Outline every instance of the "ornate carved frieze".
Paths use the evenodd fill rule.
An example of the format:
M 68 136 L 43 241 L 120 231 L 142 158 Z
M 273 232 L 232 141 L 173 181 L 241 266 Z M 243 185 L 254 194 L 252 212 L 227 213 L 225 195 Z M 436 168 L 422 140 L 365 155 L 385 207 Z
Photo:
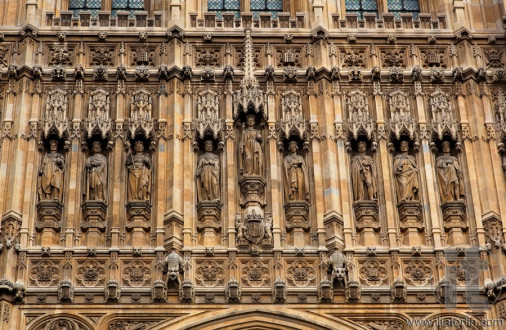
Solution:
M 98 66 L 102 65 L 107 67 L 108 66 L 116 66 L 116 62 L 117 56 L 116 47 L 114 46 L 90 45 L 88 48 L 89 53 L 88 59 L 89 57 L 89 66 Z
M 409 285 L 419 286 L 423 287 L 432 284 L 433 274 L 433 269 L 432 264 L 430 260 L 420 259 L 414 259 L 409 261 L 405 260 L 403 264 L 404 266 L 403 271 L 404 277 Z
M 483 224 L 485 232 L 487 244 L 488 248 L 492 249 L 493 248 L 504 248 L 504 240 L 502 230 L 502 222 L 499 217 L 493 216 L 483 220 Z
M 194 47 L 194 56 L 195 66 L 198 68 L 206 68 L 204 67 L 213 68 L 220 68 L 223 64 L 223 60 L 224 56 L 222 47 Z
M 288 48 L 284 47 L 276 47 L 275 52 L 275 59 L 276 67 L 279 68 L 290 66 L 294 67 L 298 69 L 303 68 L 303 58 L 301 54 L 302 50 L 302 47 L 292 47 Z
M 381 52 L 380 54 L 382 66 L 384 68 L 390 68 L 394 67 L 403 69 L 407 69 L 407 50 L 404 48 L 381 48 Z
M 151 265 L 149 261 L 133 260 L 131 261 L 125 261 L 121 272 L 122 286 L 131 287 L 139 287 L 150 286 L 152 275 Z
M 272 272 L 272 266 L 270 260 L 255 260 L 242 260 L 240 266 L 241 280 L 241 284 L 246 287 L 255 287 L 270 286 L 271 282 Z
M 29 285 L 32 286 L 45 287 L 54 286 L 58 285 L 60 276 L 60 272 L 59 261 L 39 260 L 37 261 L 33 260 L 31 264 L 29 275 Z
M 106 265 L 106 260 L 78 260 L 76 267 L 76 286 L 93 287 L 101 286 L 105 285 Z
M 47 57 L 48 61 L 48 66 L 58 66 L 56 65 L 74 67 L 76 45 L 70 45 L 66 43 L 61 44 L 57 43 L 52 44 L 48 44 L 48 52 L 49 56 Z
M 487 61 L 486 60 L 487 68 L 504 68 L 503 58 L 504 50 L 499 48 L 490 48 L 484 50 L 484 53 L 486 57 Z
M 367 65 L 366 59 L 367 57 L 367 48 L 355 48 L 353 49 L 341 49 L 340 54 L 340 58 L 343 68 L 356 68 L 365 69 Z
M 436 67 L 440 67 L 446 69 L 448 66 L 448 48 L 436 48 L 432 47 L 430 48 L 420 48 L 421 57 L 422 63 L 423 68 L 426 69 Z
M 309 260 L 299 260 L 291 261 L 287 260 L 286 265 L 286 272 L 287 284 L 291 286 L 303 287 L 316 285 L 316 266 L 315 261 Z
M 129 61 L 128 64 L 133 67 L 135 66 L 144 65 L 154 67 L 158 66 L 158 52 L 156 46 L 149 46 L 139 45 L 137 46 L 130 46 L 128 56 Z
M 389 275 L 387 262 L 382 260 L 371 259 L 359 262 L 359 276 L 361 284 L 369 286 L 378 286 L 387 284 Z

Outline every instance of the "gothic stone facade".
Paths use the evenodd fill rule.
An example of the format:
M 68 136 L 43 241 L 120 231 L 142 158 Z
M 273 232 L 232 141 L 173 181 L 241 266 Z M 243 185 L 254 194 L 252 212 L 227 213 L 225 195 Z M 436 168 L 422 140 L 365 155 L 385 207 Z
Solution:
M 480 319 L 506 319 L 505 267 L 506 199 L 506 74 L 505 1 L 423 1 L 417 15 L 388 13 L 387 0 L 379 1 L 379 16 L 346 13 L 345 1 L 282 1 L 282 12 L 251 14 L 246 0 L 238 14 L 207 12 L 207 1 L 145 1 L 144 11 L 111 14 L 111 2 L 106 0 L 97 15 L 84 11 L 73 17 L 68 1 L 7 0 L 0 3 L 0 214 L 0 329 L 181 329 L 185 328 L 424 329 L 431 327 L 409 325 L 410 320 L 473 320 L 471 329 L 482 329 Z

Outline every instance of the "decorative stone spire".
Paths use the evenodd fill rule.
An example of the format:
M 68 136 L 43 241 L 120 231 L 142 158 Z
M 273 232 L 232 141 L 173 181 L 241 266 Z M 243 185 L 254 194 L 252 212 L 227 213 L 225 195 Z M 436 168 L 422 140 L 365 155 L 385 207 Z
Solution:
M 260 88 L 258 81 L 254 74 L 255 65 L 254 56 L 254 50 L 251 35 L 251 31 L 247 28 L 244 44 L 243 57 L 244 55 L 244 75 L 239 88 L 234 94 L 233 98 L 234 104 L 234 118 L 237 118 L 241 112 L 246 113 L 251 110 L 255 114 L 262 114 L 265 120 L 268 118 L 266 103 L 266 95 Z

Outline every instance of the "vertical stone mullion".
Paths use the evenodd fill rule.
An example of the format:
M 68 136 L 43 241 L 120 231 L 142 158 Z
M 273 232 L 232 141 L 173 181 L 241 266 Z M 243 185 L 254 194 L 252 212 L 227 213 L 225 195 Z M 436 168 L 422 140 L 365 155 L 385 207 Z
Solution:
M 236 144 L 239 137 L 234 133 L 232 109 L 232 94 L 228 92 L 224 96 L 225 120 L 225 141 L 225 159 L 222 165 L 226 166 L 226 182 L 224 178 L 223 183 L 226 193 L 226 216 L 228 220 L 228 245 L 229 249 L 236 249 L 236 236 L 235 221 L 234 221 L 238 203 L 237 198 L 238 185 L 237 166 L 237 157 L 238 157 Z
M 167 144 L 166 128 L 168 115 L 167 112 L 167 99 L 166 95 L 160 92 L 158 95 L 158 111 L 159 130 L 158 149 L 156 155 L 157 162 L 153 176 L 158 185 L 155 185 L 157 190 L 156 197 L 157 195 L 156 201 L 152 201 L 156 204 L 156 212 L 154 222 L 155 227 L 156 243 L 156 248 L 162 248 L 164 243 L 164 214 L 166 210 L 167 193 L 166 178 L 166 166 Z M 167 81 L 160 81 L 160 88 L 166 90 Z

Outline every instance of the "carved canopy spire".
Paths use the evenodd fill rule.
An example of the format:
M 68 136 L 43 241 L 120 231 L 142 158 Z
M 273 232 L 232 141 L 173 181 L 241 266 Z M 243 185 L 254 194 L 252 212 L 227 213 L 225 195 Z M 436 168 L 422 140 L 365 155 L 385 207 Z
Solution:
M 200 138 L 204 138 L 206 134 L 207 135 L 211 135 L 215 139 L 219 139 L 219 135 L 223 129 L 223 125 L 219 115 L 219 103 L 218 94 L 214 91 L 207 87 L 204 91 L 199 92 L 198 96 L 197 109 L 197 117 L 195 120 L 195 124 L 198 135 Z
M 430 95 L 430 105 L 432 116 L 432 126 L 433 132 L 438 139 L 442 140 L 445 135 L 449 135 L 455 141 L 458 139 L 457 134 L 458 129 L 456 120 L 455 120 L 451 104 L 449 95 L 438 88 Z
M 134 137 L 139 134 L 143 134 L 147 138 L 149 137 L 154 128 L 154 122 L 152 116 L 152 101 L 151 94 L 145 88 L 141 88 L 132 94 L 132 98 L 129 128 L 130 133 L 132 137 Z
M 99 88 L 91 93 L 90 98 L 89 104 L 88 117 L 85 121 L 85 129 L 88 137 L 91 137 L 95 132 L 99 134 L 104 140 L 111 129 L 111 121 L 109 116 L 110 104 L 110 100 L 109 93 L 102 89 L 103 88 Z
M 65 131 L 67 131 L 68 127 L 67 108 L 68 110 L 68 100 L 66 92 L 62 90 L 57 88 L 49 92 L 46 102 L 44 115 L 43 120 L 43 132 L 45 137 L 52 133 L 56 133 L 60 139 L 62 138 Z
M 243 56 L 244 58 L 244 75 L 239 88 L 234 94 L 233 98 L 234 104 L 234 118 L 237 118 L 241 112 L 246 113 L 251 110 L 254 114 L 262 114 L 265 120 L 268 118 L 266 103 L 266 95 L 260 88 L 258 81 L 254 74 L 255 64 L 254 57 L 255 55 L 251 35 L 250 36 L 251 31 L 247 28 L 244 44 Z
M 408 135 L 409 139 L 413 140 L 415 139 L 416 125 L 416 120 L 414 120 L 411 114 L 409 99 L 408 95 L 400 90 L 398 89 L 389 94 L 389 98 L 388 101 L 390 109 L 390 128 L 391 132 L 396 139 L 400 140 L 402 134 Z
M 291 137 L 289 136 L 295 135 L 302 139 L 304 138 L 306 130 L 307 125 L 303 114 L 302 107 L 302 103 L 300 94 L 296 91 L 292 90 L 289 90 L 283 93 L 281 105 L 282 105 L 282 114 L 281 129 L 284 135 L 287 139 Z
M 374 134 L 374 124 L 370 117 L 367 96 L 365 93 L 359 90 L 354 90 L 349 92 L 347 96 L 348 120 L 348 129 L 352 139 L 357 140 L 361 134 L 367 138 L 367 139 L 372 140 L 374 139 L 373 132 Z

